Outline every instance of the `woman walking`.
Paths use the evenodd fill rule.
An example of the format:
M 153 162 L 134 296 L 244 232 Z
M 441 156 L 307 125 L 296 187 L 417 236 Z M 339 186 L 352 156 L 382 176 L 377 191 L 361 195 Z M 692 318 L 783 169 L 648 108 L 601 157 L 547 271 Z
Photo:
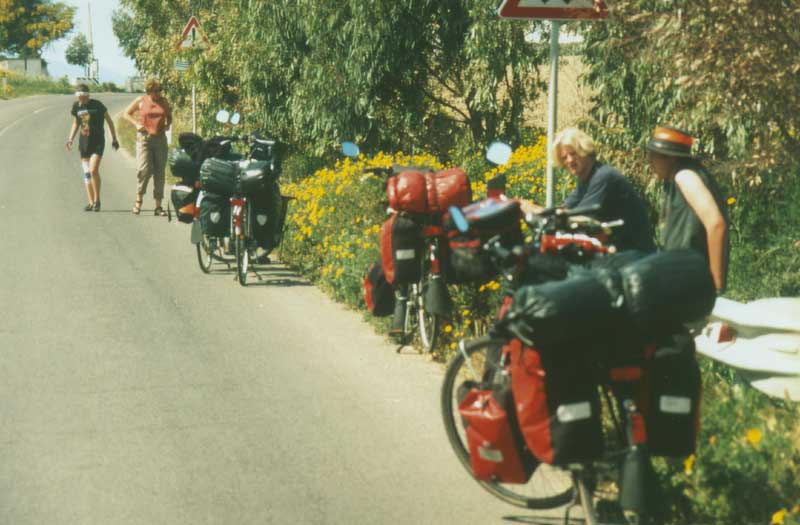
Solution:
M 66 143 L 66 151 L 71 151 L 76 133 L 80 130 L 79 145 L 79 151 L 84 173 L 84 179 L 88 200 L 88 204 L 84 207 L 85 211 L 100 211 L 101 205 L 100 195 L 101 183 L 99 169 L 105 145 L 104 121 L 108 124 L 112 139 L 112 147 L 116 150 L 119 146 L 113 121 L 110 117 L 104 104 L 97 100 L 90 98 L 89 88 L 87 84 L 77 84 L 75 94 L 77 99 L 72 106 L 70 113 L 74 117 Z
M 162 87 L 159 81 L 155 79 L 149 79 L 145 85 L 146 93 L 133 101 L 125 112 L 125 118 L 137 128 L 136 158 L 137 162 L 137 190 L 132 212 L 137 215 L 141 212 L 143 197 L 146 191 L 149 180 L 153 177 L 153 196 L 155 203 L 154 215 L 159 216 L 167 215 L 162 206 L 162 201 L 164 194 L 165 176 L 168 148 L 166 136 L 166 130 L 170 128 L 172 121 L 171 107 L 162 94 Z M 138 119 L 133 117 L 138 112 Z

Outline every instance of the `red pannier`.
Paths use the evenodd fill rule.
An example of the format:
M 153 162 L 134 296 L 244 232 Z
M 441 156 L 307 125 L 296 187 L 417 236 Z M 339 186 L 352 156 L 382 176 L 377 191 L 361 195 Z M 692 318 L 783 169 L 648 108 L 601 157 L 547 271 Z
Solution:
M 506 483 L 527 483 L 535 469 L 537 462 L 525 448 L 514 419 L 514 402 L 509 387 L 494 390 L 474 388 L 468 391 L 459 405 L 459 410 L 465 424 L 467 441 L 474 478 L 484 481 L 498 481 Z
M 395 302 L 394 288 L 387 282 L 380 261 L 370 265 L 363 281 L 364 299 L 366 305 L 371 314 L 377 317 L 384 317 L 392 314 L 394 310 Z
M 596 379 L 590 365 L 574 358 L 574 352 L 560 352 L 554 347 L 545 352 L 523 346 L 519 340 L 514 340 L 504 348 L 509 354 L 509 370 L 520 430 L 528 448 L 542 462 L 558 465 L 595 460 L 601 456 L 603 449 L 603 441 L 601 425 L 600 403 Z
M 421 214 L 437 214 L 445 212 L 450 206 L 466 206 L 472 199 L 470 183 L 464 171 L 457 168 L 450 168 L 434 173 L 424 173 L 417 171 L 405 171 L 391 177 L 387 181 L 386 191 L 389 205 L 393 210 Z

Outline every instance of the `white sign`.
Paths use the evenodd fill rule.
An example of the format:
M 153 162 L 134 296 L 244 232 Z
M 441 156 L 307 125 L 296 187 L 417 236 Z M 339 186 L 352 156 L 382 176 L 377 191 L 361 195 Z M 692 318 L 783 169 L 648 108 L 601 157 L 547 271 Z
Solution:
M 504 0 L 498 10 L 499 16 L 508 18 L 564 20 L 577 19 L 604 19 L 608 17 L 607 6 L 603 0 Z
M 194 48 L 205 49 L 210 45 L 209 41 L 202 30 L 198 19 L 194 16 L 192 16 L 185 27 L 182 32 L 181 39 L 176 49 L 190 49 Z

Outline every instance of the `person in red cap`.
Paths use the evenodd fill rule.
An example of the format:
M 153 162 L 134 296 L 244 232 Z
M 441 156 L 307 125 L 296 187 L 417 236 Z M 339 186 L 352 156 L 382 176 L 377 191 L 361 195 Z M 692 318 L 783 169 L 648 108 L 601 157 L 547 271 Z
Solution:
M 706 257 L 718 292 L 725 291 L 729 249 L 728 232 L 728 221 L 725 204 L 714 180 L 691 151 L 694 140 L 687 132 L 672 127 L 658 126 L 647 144 L 649 165 L 659 180 L 663 182 L 664 194 L 660 218 L 662 247 L 667 250 L 690 248 L 698 251 Z

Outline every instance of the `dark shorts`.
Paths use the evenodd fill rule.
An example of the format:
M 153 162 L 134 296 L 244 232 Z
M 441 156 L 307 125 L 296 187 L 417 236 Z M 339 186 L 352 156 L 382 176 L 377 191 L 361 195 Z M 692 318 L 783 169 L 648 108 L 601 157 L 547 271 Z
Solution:
M 104 140 L 95 140 L 90 139 L 86 140 L 81 140 L 79 143 L 79 147 L 80 157 L 83 159 L 87 159 L 96 154 L 101 157 L 102 157 L 104 150 L 105 144 Z

